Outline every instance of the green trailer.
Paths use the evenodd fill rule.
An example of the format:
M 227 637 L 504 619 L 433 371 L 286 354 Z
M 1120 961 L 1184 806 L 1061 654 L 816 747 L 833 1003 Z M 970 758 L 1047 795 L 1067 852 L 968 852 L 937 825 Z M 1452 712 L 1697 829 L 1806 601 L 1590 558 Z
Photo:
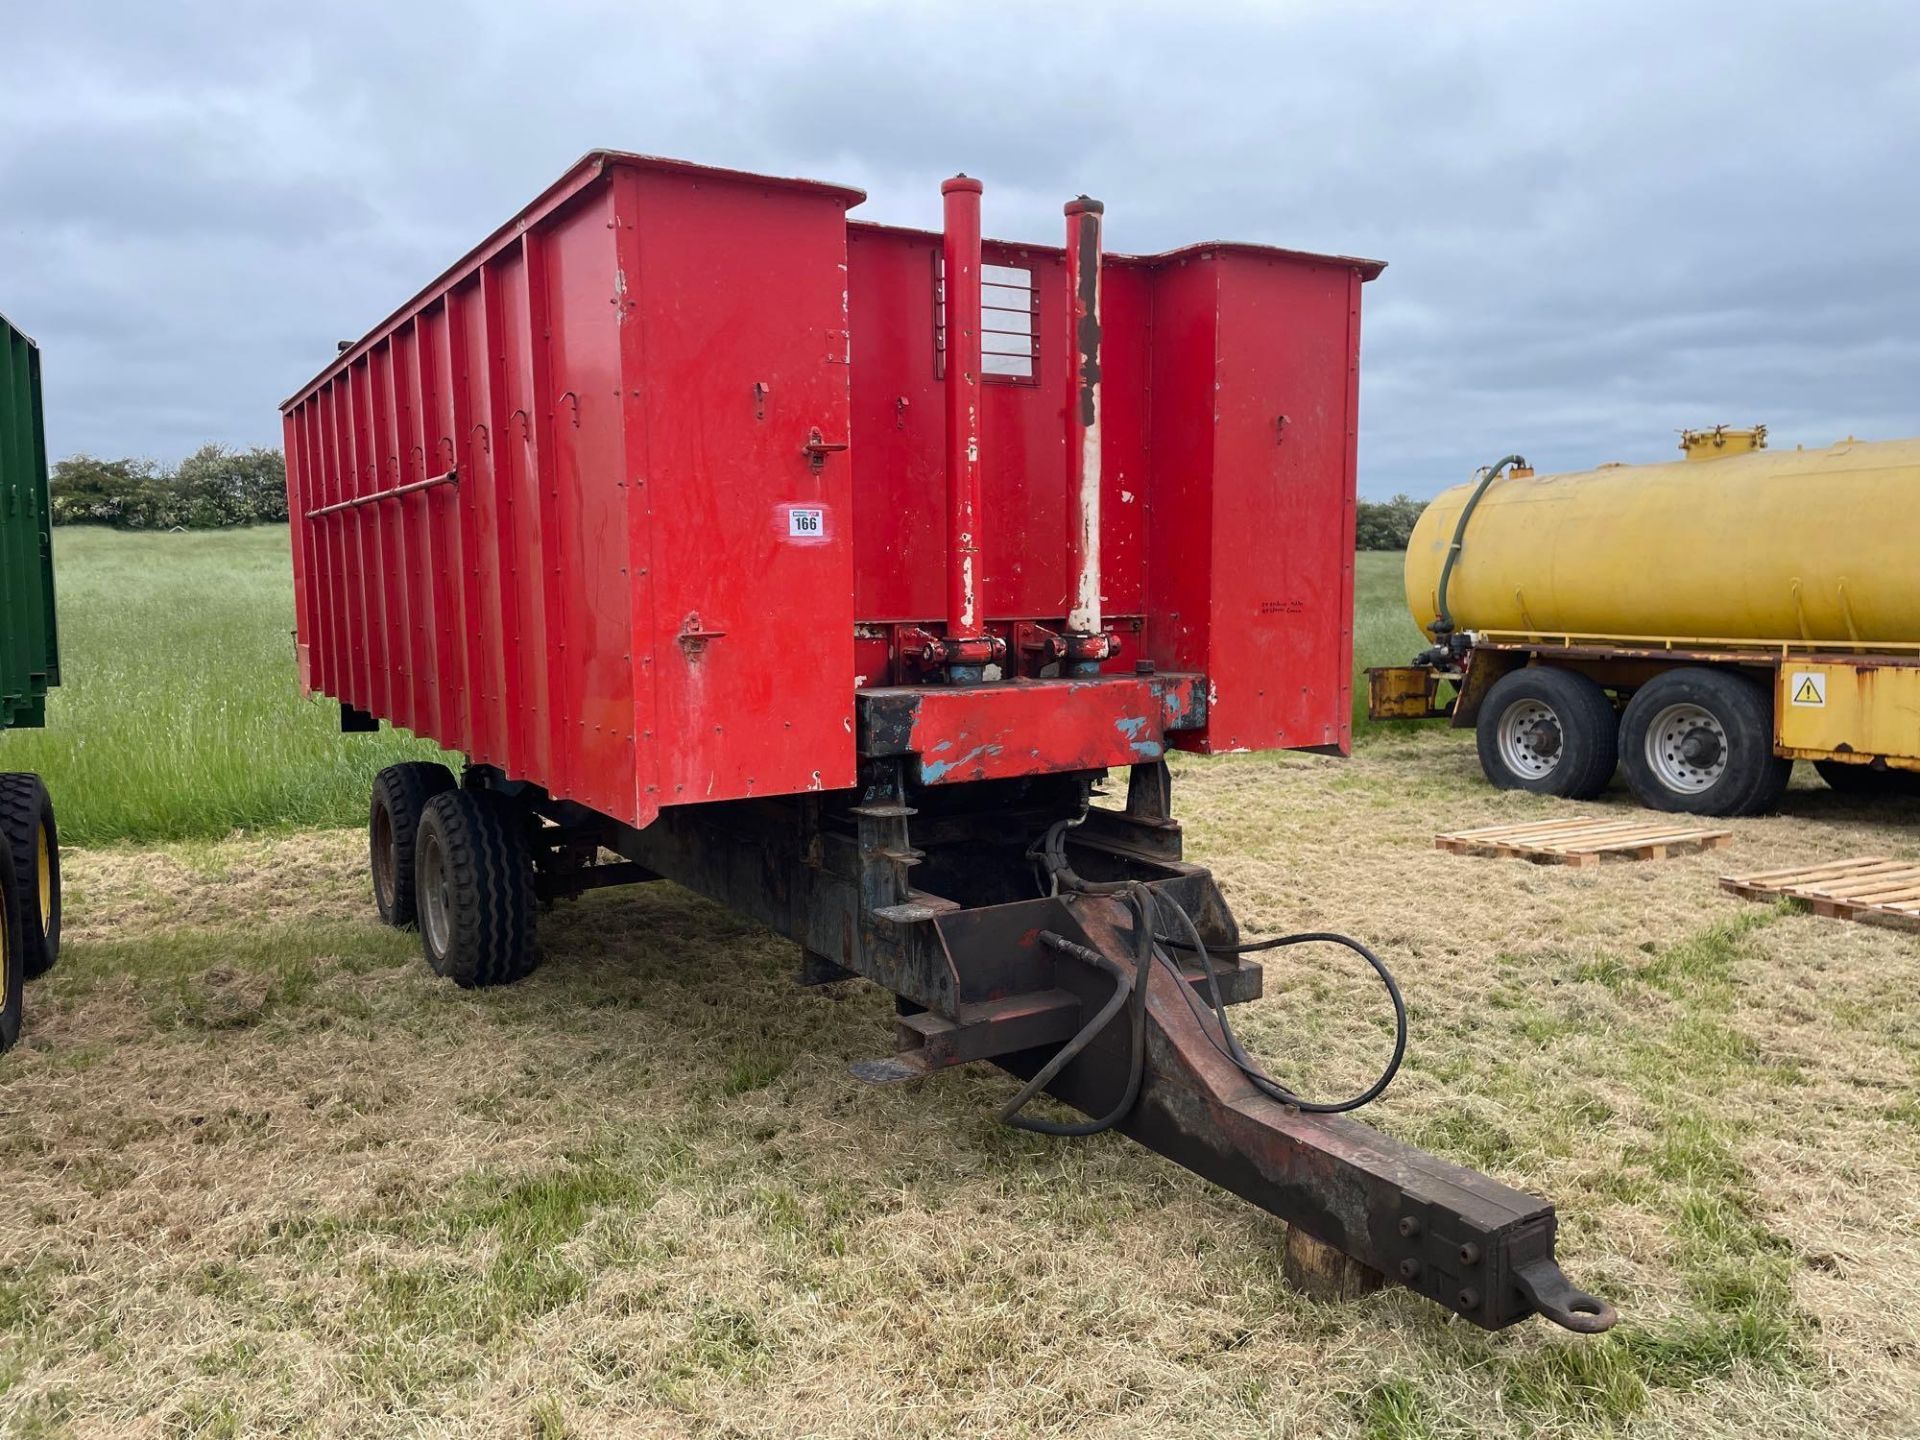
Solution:
M 0 314 L 0 730 L 44 725 L 48 690 L 60 682 L 52 574 L 51 528 L 39 347 Z M 59 852 L 53 807 L 39 775 L 0 771 L 0 1011 L 0 1052 L 10 1048 L 19 1034 L 24 982 L 51 967 L 58 955 L 60 920 Z

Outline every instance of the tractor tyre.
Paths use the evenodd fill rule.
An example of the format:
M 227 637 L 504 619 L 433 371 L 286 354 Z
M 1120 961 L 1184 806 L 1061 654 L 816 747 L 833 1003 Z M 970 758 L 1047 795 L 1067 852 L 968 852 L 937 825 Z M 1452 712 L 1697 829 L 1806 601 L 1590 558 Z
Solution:
M 20 1035 L 24 978 L 24 933 L 19 882 L 10 844 L 4 835 L 0 835 L 0 1054 L 12 1048 Z
M 1593 799 L 1605 789 L 1616 769 L 1617 723 L 1613 706 L 1598 684 L 1583 674 L 1546 666 L 1531 666 L 1508 673 L 1493 685 L 1482 703 L 1476 725 L 1477 750 L 1485 777 L 1497 787 L 1580 800 Z
M 427 804 L 418 827 L 414 867 L 419 903 L 419 926 L 425 958 L 434 972 L 468 988 L 508 984 L 524 978 L 538 964 L 534 943 L 536 898 L 534 868 L 525 812 L 511 802 L 484 790 L 453 790 L 434 796 Z
M 0 773 L 0 829 L 10 844 L 20 908 L 24 974 L 30 980 L 50 970 L 58 959 L 61 929 L 62 894 L 57 823 L 51 799 L 40 776 L 27 773 Z
M 372 790 L 369 819 L 369 854 L 374 896 L 381 921 L 399 929 L 416 924 L 417 912 L 414 864 L 418 824 L 427 803 L 437 795 L 453 790 L 456 782 L 447 767 L 433 762 L 410 762 L 387 767 L 377 775 Z
M 1815 770 L 1828 788 L 1841 795 L 1867 802 L 1920 798 L 1920 773 L 1892 768 L 1878 769 L 1871 766 L 1829 760 L 1813 761 Z
M 1774 756 L 1772 698 L 1761 686 L 1737 673 L 1704 667 L 1684 667 L 1663 672 L 1634 693 L 1621 719 L 1621 765 L 1633 794 L 1643 805 L 1656 810 L 1712 816 L 1750 816 L 1777 808 L 1791 774 L 1791 761 Z

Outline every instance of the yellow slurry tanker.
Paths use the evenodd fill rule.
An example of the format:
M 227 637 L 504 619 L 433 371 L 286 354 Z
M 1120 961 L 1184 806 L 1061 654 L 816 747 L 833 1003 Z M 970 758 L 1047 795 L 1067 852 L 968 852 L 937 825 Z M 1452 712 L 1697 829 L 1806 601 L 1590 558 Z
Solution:
M 1482 768 L 1495 785 L 1575 798 L 1598 795 L 1619 767 L 1639 801 L 1657 809 L 1712 815 L 1758 814 L 1779 802 L 1794 758 L 1810 760 L 1833 788 L 1856 793 L 1920 793 L 1920 440 L 1844 442 L 1822 450 L 1769 451 L 1765 429 L 1686 431 L 1680 461 L 1540 477 L 1512 455 L 1434 500 L 1412 533 L 1404 569 L 1408 607 L 1435 643 L 1409 666 L 1370 671 L 1370 712 L 1376 719 L 1449 715 L 1455 727 L 1475 726 Z

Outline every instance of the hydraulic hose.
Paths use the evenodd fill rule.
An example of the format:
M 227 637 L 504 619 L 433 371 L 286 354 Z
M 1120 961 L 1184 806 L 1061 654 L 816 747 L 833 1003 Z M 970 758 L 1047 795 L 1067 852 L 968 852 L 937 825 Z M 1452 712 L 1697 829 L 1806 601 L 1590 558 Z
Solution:
M 1079 1137 L 1101 1133 L 1125 1119 L 1137 1101 L 1144 1074 L 1147 982 L 1155 950 L 1152 896 L 1142 885 L 1131 894 L 1138 940 L 1132 974 L 1100 952 L 1052 932 L 1042 933 L 1043 942 L 1115 977 L 1115 990 L 1101 1010 L 1038 1071 L 1000 1111 L 1000 1119 L 1010 1126 L 1048 1135 Z M 1024 1116 L 1020 1113 L 1062 1070 L 1112 1023 L 1120 1010 L 1130 1004 L 1129 1080 L 1115 1106 L 1104 1116 L 1080 1122 L 1056 1122 Z
M 1207 946 L 1190 914 L 1175 900 L 1138 881 L 1093 882 L 1076 875 L 1065 856 L 1065 835 L 1086 818 L 1084 808 L 1078 817 L 1054 823 L 1030 854 L 1046 874 L 1048 894 L 1064 889 L 1084 894 L 1125 895 L 1134 914 L 1137 942 L 1132 973 L 1106 955 L 1051 931 L 1041 941 L 1113 977 L 1116 989 L 1103 1006 L 1000 1111 L 1001 1120 L 1018 1128 L 1067 1137 L 1097 1134 L 1123 1121 L 1137 1101 L 1144 1074 L 1146 1005 L 1149 970 L 1156 959 L 1165 967 L 1216 1049 L 1268 1096 L 1308 1113 L 1333 1114 L 1359 1109 L 1383 1093 L 1401 1067 L 1409 1037 L 1405 1000 L 1391 971 L 1368 947 L 1350 937 L 1330 932 L 1306 932 L 1228 946 Z M 1362 955 L 1381 979 L 1395 1014 L 1394 1052 L 1375 1080 L 1360 1093 L 1337 1102 L 1305 1100 L 1266 1072 L 1242 1046 L 1230 1025 L 1212 954 L 1247 954 L 1305 943 L 1333 943 Z M 1120 1099 L 1107 1115 L 1082 1122 L 1060 1123 L 1024 1117 L 1020 1112 L 1130 1005 L 1129 1079 Z M 1201 958 L 1212 1016 L 1221 1037 L 1216 1039 L 1204 1023 L 1208 1013 L 1172 954 L 1173 948 L 1196 952 Z M 1172 911 L 1187 939 L 1163 934 L 1162 911 Z
M 1448 601 L 1449 581 L 1463 547 L 1464 537 L 1470 518 L 1486 490 L 1509 466 L 1526 466 L 1524 457 L 1511 453 L 1484 470 L 1460 514 L 1439 577 L 1436 593 L 1436 618 L 1430 630 L 1438 645 L 1446 645 L 1455 628 Z
M 1169 900 L 1166 905 L 1177 915 L 1189 938 L 1183 941 L 1157 936 L 1164 945 L 1198 952 L 1203 960 L 1210 1004 L 1223 1040 L 1211 1040 L 1217 1050 L 1235 1064 L 1264 1094 L 1307 1113 L 1334 1114 L 1356 1110 L 1378 1098 L 1395 1077 L 1403 1061 L 1408 1040 L 1408 1018 L 1404 999 L 1392 972 L 1367 946 L 1347 936 L 1329 932 L 1309 932 L 1280 936 L 1236 946 L 1207 946 L 1185 908 Z M 1395 1016 L 1395 1040 L 1392 1055 L 1375 1080 L 1361 1092 L 1340 1101 L 1324 1102 L 1305 1100 L 1263 1070 L 1239 1042 L 1229 1022 L 1211 958 L 1212 953 L 1246 954 L 1298 944 L 1320 942 L 1337 944 L 1353 950 L 1367 960 L 1384 984 Z M 1199 1000 L 1177 966 L 1162 952 L 1169 969 L 1182 981 L 1180 990 L 1198 1018 L 1204 1016 Z

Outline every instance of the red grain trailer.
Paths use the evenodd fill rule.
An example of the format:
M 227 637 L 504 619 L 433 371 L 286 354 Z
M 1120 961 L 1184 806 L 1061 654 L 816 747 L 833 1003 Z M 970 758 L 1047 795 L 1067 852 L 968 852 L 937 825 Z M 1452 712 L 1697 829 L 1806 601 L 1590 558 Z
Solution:
M 1260 994 L 1260 970 L 1245 944 L 1209 872 L 1182 860 L 1165 752 L 1348 748 L 1359 297 L 1378 263 L 1221 242 L 1140 258 L 1103 253 L 1098 202 L 1068 203 L 1064 248 L 982 240 L 978 181 L 946 181 L 943 234 L 848 221 L 860 191 L 617 153 L 594 153 L 322 371 L 284 405 L 302 686 L 338 699 L 346 729 L 390 720 L 467 756 L 461 779 L 433 764 L 392 767 L 376 781 L 369 824 L 376 899 L 384 919 L 418 925 L 432 967 L 469 986 L 515 980 L 532 968 L 535 903 L 602 885 L 674 879 L 790 935 L 801 947 L 803 983 L 867 977 L 900 997 L 896 1055 L 859 1069 L 885 1080 L 987 1058 L 1028 1081 L 1006 1108 L 1013 1124 L 1078 1133 L 1114 1126 L 1481 1325 L 1499 1327 L 1536 1311 L 1577 1330 L 1605 1329 L 1614 1312 L 1560 1274 L 1550 1204 L 1387 1140 L 1339 1113 L 1367 1099 L 1315 1106 L 1262 1072 L 1233 1039 L 1224 1007 Z M 1066 1128 L 1021 1113 L 1042 1089 L 1094 1118 Z M 1112 769 L 1128 772 L 1125 809 L 1092 803 Z

